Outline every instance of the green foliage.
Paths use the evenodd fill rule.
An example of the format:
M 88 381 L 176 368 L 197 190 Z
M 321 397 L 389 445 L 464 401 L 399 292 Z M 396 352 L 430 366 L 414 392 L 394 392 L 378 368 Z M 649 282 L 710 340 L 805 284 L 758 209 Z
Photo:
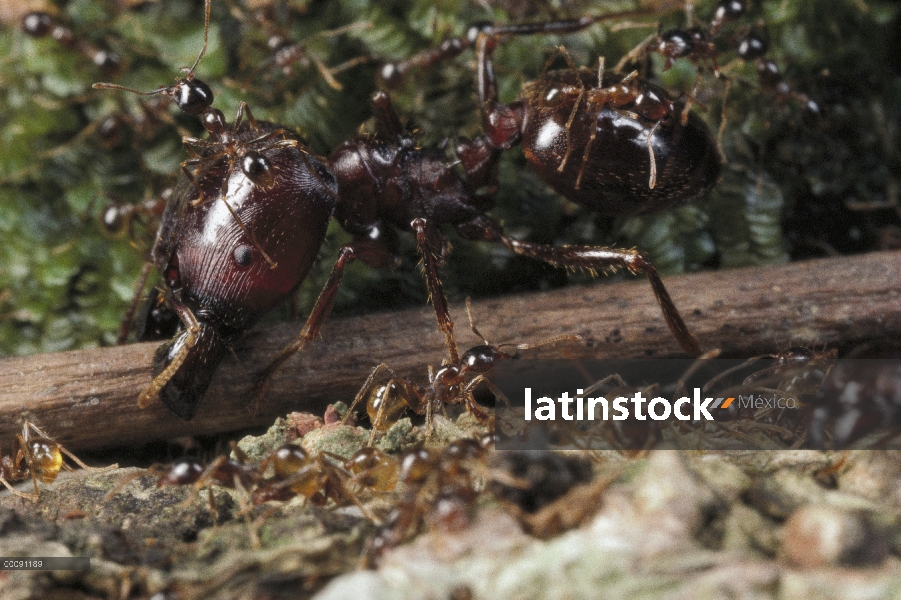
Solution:
M 105 76 L 85 55 L 50 38 L 33 39 L 23 34 L 12 10 L 0 32 L 0 356 L 111 344 L 154 234 L 153 224 L 136 223 L 132 236 L 109 238 L 99 228 L 99 217 L 110 202 L 137 204 L 171 186 L 186 155 L 179 138 L 202 133 L 197 121 L 152 98 L 90 88 L 94 81 L 109 81 L 146 91 L 171 82 L 183 66 L 192 64 L 202 42 L 202 2 L 159 0 L 129 10 L 112 0 L 74 0 L 54 15 L 92 45 L 117 51 L 124 59 L 119 75 Z M 888 51 L 900 44 L 898 8 L 887 0 L 850 2 L 764 0 L 739 24 L 728 27 L 720 43 L 725 49 L 746 23 L 768 22 L 773 57 L 793 87 L 821 101 L 826 113 L 820 126 L 803 125 L 798 102 L 778 102 L 757 87 L 755 70 L 726 52 L 719 61 L 732 83 L 728 93 L 724 181 L 704 200 L 666 213 L 606 221 L 579 210 L 548 189 L 527 167 L 519 149 L 505 155 L 495 215 L 514 235 L 549 243 L 605 244 L 644 248 L 663 273 L 779 262 L 826 245 L 842 253 L 875 247 L 840 246 L 841 229 L 851 219 L 865 236 L 897 221 L 897 213 L 859 211 L 843 221 L 849 198 L 858 208 L 896 201 L 901 160 L 898 148 L 901 76 Z M 379 61 L 403 59 L 480 20 L 543 19 L 636 8 L 633 2 L 599 3 L 576 0 L 491 1 L 367 0 L 273 3 L 265 23 L 238 0 L 214 1 L 209 49 L 197 72 L 217 93 L 216 105 L 230 117 L 244 100 L 257 116 L 297 129 L 315 152 L 324 154 L 366 124 Z M 501 100 L 515 100 L 522 83 L 540 75 L 556 46 L 563 44 L 576 63 L 593 65 L 603 55 L 609 67 L 654 30 L 659 19 L 668 27 L 685 23 L 681 11 L 645 17 L 646 28 L 618 28 L 614 25 L 637 18 L 616 19 L 579 34 L 510 39 L 496 53 Z M 397 107 L 426 144 L 479 132 L 472 52 L 415 74 L 394 95 Z M 490 245 L 461 242 L 452 237 L 455 248 L 443 272 L 452 299 L 565 284 L 572 276 L 516 257 Z M 356 265 L 349 274 L 336 310 L 346 312 L 425 302 L 413 241 L 404 239 L 404 265 L 396 272 L 376 272 Z M 299 295 L 301 313 L 311 305 L 346 235 L 333 223 L 319 262 Z M 691 92 L 697 70 L 685 59 L 664 74 L 659 55 L 647 61 L 647 75 L 672 90 Z M 716 132 L 724 112 L 725 84 L 706 75 L 695 95 L 708 109 L 704 116 Z M 275 33 L 304 45 L 304 55 L 285 72 L 274 63 L 265 43 Z M 316 65 L 332 68 L 361 56 L 368 61 L 333 75 L 343 88 L 332 87 Z M 812 205 L 827 223 L 823 232 L 803 222 Z M 102 123 L 115 115 L 122 138 L 102 137 Z M 709 19 L 714 2 L 695 5 L 697 18 Z M 560 56 L 552 68 L 566 67 Z M 341 34 L 327 33 L 353 24 Z

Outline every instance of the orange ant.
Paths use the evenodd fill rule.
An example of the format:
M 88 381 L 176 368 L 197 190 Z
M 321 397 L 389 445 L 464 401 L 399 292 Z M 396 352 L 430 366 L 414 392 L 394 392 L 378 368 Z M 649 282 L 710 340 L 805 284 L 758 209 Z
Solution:
M 74 472 L 76 470 L 65 463 L 63 455 L 67 456 L 83 470 L 101 472 L 112 470 L 118 468 L 117 464 L 101 468 L 89 467 L 79 459 L 35 425 L 26 421 L 23 426 L 22 433 L 16 435 L 17 449 L 9 455 L 0 455 L 0 482 L 13 494 L 36 502 L 40 496 L 38 480 L 45 484 L 50 484 L 55 480 L 62 469 Z M 35 493 L 20 492 L 12 487 L 11 482 L 24 481 L 30 477 L 34 486 Z

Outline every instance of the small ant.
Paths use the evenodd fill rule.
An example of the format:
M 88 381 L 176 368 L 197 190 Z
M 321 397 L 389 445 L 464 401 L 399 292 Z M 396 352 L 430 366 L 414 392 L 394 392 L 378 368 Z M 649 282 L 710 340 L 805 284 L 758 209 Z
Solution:
M 445 364 L 436 371 L 429 367 L 429 383 L 424 387 L 396 374 L 384 363 L 377 366 L 371 373 L 353 401 L 344 420 L 345 424 L 359 402 L 366 398 L 366 410 L 372 424 L 372 431 L 369 442 L 370 446 L 377 431 L 386 431 L 408 409 L 419 415 L 426 415 L 427 437 L 431 431 L 433 417 L 436 411 L 450 405 L 462 403 L 468 412 L 481 423 L 491 422 L 491 416 L 475 399 L 474 392 L 480 385 L 487 384 L 496 397 L 503 398 L 502 394 L 487 377 L 499 361 L 517 358 L 519 354 L 506 352 L 500 349 L 511 344 L 492 345 L 476 327 L 472 314 L 470 299 L 466 298 L 466 308 L 472 332 L 485 342 L 464 352 L 458 364 Z M 574 341 L 582 338 L 572 335 L 562 335 L 534 344 L 515 344 L 515 350 L 528 350 L 565 340 Z M 387 383 L 377 386 L 372 384 L 382 372 L 391 376 Z
M 397 480 L 397 465 L 395 459 L 373 448 L 363 448 L 346 461 L 339 456 L 326 452 L 311 455 L 298 445 L 289 442 L 272 452 L 258 464 L 248 463 L 246 455 L 233 443 L 232 450 L 236 457 L 220 456 L 207 466 L 197 459 L 189 457 L 178 460 L 169 467 L 155 467 L 150 470 L 158 475 L 157 486 L 193 485 L 195 493 L 203 487 L 211 484 L 233 489 L 240 489 L 249 494 L 253 506 L 272 501 L 285 501 L 298 496 L 303 496 L 316 506 L 326 506 L 330 500 L 339 506 L 354 503 L 368 520 L 379 521 L 363 504 L 349 486 L 352 482 L 375 491 L 391 491 Z M 142 474 L 138 474 L 119 484 L 108 496 L 136 477 Z M 215 511 L 212 494 L 210 495 L 211 509 Z
M 120 56 L 114 51 L 100 49 L 89 42 L 79 38 L 71 28 L 55 23 L 53 17 L 45 11 L 35 11 L 26 14 L 22 19 L 21 28 L 24 33 L 33 38 L 42 38 L 49 35 L 62 45 L 74 49 L 89 59 L 104 73 L 108 75 L 116 75 L 120 70 L 122 61 Z
M 162 216 L 166 205 L 172 196 L 173 188 L 167 188 L 158 196 L 137 204 L 112 202 L 103 207 L 100 217 L 100 224 L 103 232 L 114 238 L 126 236 L 130 239 L 134 239 L 136 223 L 146 224 L 155 222 Z
M 710 23 L 706 28 L 694 26 L 687 29 L 671 29 L 650 37 L 625 56 L 620 62 L 617 69 L 631 60 L 648 53 L 657 53 L 665 57 L 663 71 L 669 70 L 678 58 L 689 58 L 699 70 L 695 85 L 686 107 L 686 112 L 697 92 L 702 74 L 702 63 L 709 61 L 714 77 L 724 79 L 717 61 L 718 50 L 714 41 L 721 28 L 727 23 L 737 20 L 745 14 L 747 8 L 745 0 L 720 0 Z M 800 103 L 807 114 L 816 117 L 821 113 L 818 104 L 803 93 L 793 91 L 783 79 L 779 67 L 765 56 L 769 48 L 769 42 L 765 33 L 751 29 L 742 35 L 736 48 L 737 56 L 747 62 L 754 61 L 761 87 L 774 94 L 778 102 L 794 100 Z
M 368 566 L 385 551 L 402 543 L 417 532 L 423 523 L 448 531 L 457 531 L 465 527 L 469 520 L 468 512 L 485 486 L 488 451 L 493 444 L 492 436 L 486 436 L 479 440 L 465 438 L 453 441 L 441 452 L 421 448 L 410 451 L 401 459 L 398 481 L 402 487 L 400 499 L 386 517 L 365 551 L 363 561 Z
M 62 469 L 74 471 L 72 467 L 65 463 L 63 455 L 67 456 L 83 470 L 98 472 L 104 472 L 118 468 L 117 464 L 102 468 L 89 467 L 79 459 L 35 425 L 26 421 L 23 425 L 22 432 L 16 435 L 16 448 L 8 455 L 0 454 L 0 482 L 15 495 L 37 502 L 40 496 L 38 480 L 45 484 L 50 484 L 55 480 Z M 21 492 L 12 487 L 11 483 L 28 479 L 30 477 L 34 486 L 35 493 Z
M 778 395 L 794 399 L 796 406 L 730 407 L 728 424 L 718 424 L 728 436 L 743 436 L 743 430 L 757 430 L 780 445 L 789 444 L 793 448 L 800 447 L 807 439 L 805 434 L 817 396 L 836 363 L 837 350 L 816 350 L 804 347 L 793 347 L 777 353 L 753 357 L 742 363 L 721 372 L 704 384 L 703 393 L 708 394 L 720 384 L 735 375 L 740 374 L 759 361 L 769 359 L 770 363 L 745 375 L 737 385 L 729 385 L 715 392 L 716 396 L 735 397 L 743 395 L 750 397 Z
M 321 77 L 333 90 L 340 91 L 344 87 L 334 76 L 347 70 L 370 61 L 368 55 L 353 58 L 333 67 L 327 67 L 315 53 L 310 51 L 308 45 L 312 37 L 302 42 L 292 41 L 274 22 L 269 10 L 256 8 L 253 12 L 253 19 L 262 26 L 268 36 L 266 45 L 270 55 L 256 71 L 260 72 L 274 67 L 287 77 L 293 76 L 296 65 L 306 70 L 314 67 Z M 316 38 L 329 38 L 341 35 L 351 31 L 372 28 L 372 22 L 359 22 L 316 34 Z

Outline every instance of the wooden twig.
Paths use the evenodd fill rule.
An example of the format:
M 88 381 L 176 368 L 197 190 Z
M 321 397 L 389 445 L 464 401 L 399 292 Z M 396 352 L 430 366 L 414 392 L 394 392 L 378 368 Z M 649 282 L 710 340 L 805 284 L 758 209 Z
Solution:
M 194 420 L 183 423 L 158 402 L 145 410 L 138 409 L 135 399 L 150 379 L 149 367 L 156 343 L 149 343 L 0 360 L 0 440 L 11 440 L 25 419 L 40 425 L 72 451 L 146 442 L 176 436 L 229 431 L 273 422 L 273 417 L 297 410 L 321 412 L 329 402 L 350 401 L 373 367 L 383 361 L 401 374 L 424 380 L 427 364 L 439 365 L 445 350 L 430 307 L 331 321 L 323 328 L 323 339 L 289 361 L 276 376 L 267 395 L 255 414 L 250 410 L 250 379 L 300 330 L 300 323 L 284 324 L 247 334 L 221 366 Z M 798 345 L 848 344 L 870 339 L 901 337 L 901 253 L 894 252 L 666 278 L 669 291 L 704 349 L 720 348 L 732 356 L 748 356 Z M 622 283 L 571 288 L 482 301 L 472 304 L 479 328 L 495 342 L 534 342 L 564 333 L 580 334 L 583 340 L 534 350 L 536 358 L 678 356 L 679 348 L 666 327 L 646 280 Z M 452 306 L 462 350 L 481 342 L 469 332 L 463 305 Z

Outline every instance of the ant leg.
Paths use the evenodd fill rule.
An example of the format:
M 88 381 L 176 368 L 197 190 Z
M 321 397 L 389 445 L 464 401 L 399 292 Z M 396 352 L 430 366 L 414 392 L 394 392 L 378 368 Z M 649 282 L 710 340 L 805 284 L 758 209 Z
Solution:
M 427 69 L 439 63 L 456 57 L 476 45 L 478 36 L 485 35 L 497 37 L 509 35 L 560 34 L 577 33 L 597 23 L 610 20 L 644 16 L 653 13 L 649 8 L 601 15 L 534 23 L 498 25 L 484 22 L 475 23 L 469 26 L 464 36 L 447 38 L 437 47 L 429 48 L 403 61 L 384 64 L 379 73 L 380 82 L 391 90 L 401 86 L 407 73 L 414 69 Z
M 647 276 L 667 324 L 682 348 L 688 354 L 695 357 L 700 355 L 701 351 L 697 341 L 687 328 L 659 275 L 644 253 L 634 250 L 585 246 L 566 246 L 558 247 L 516 240 L 504 235 L 502 226 L 484 215 L 468 223 L 457 225 L 457 232 L 466 239 L 500 242 L 513 253 L 534 258 L 557 267 L 584 268 L 594 272 L 598 270 L 624 268 L 633 273 L 643 272 Z
M 485 375 L 479 375 L 467 384 L 461 392 L 467 411 L 474 416 L 479 423 L 487 423 L 492 417 L 476 401 L 473 394 L 473 390 L 481 383 L 486 383 L 491 391 L 498 397 L 504 396 Z
M 333 307 L 345 267 L 360 257 L 360 252 L 354 243 L 344 245 L 340 250 L 332 271 L 319 296 L 300 334 L 279 353 L 276 357 L 256 378 L 254 389 L 254 394 L 259 402 L 269 385 L 271 378 L 281 365 L 292 356 L 300 351 L 310 342 L 319 336 L 320 328 Z
M 102 472 L 113 470 L 118 468 L 118 464 L 114 464 L 106 467 L 91 467 L 82 462 L 80 459 L 33 423 L 26 421 L 23 426 L 23 433 L 26 439 L 30 439 L 27 433 L 29 429 L 39 436 L 53 442 L 58 450 L 67 456 L 83 470 Z M 64 463 L 62 467 L 72 471 L 73 469 Z
M 490 141 L 496 148 L 505 149 L 519 142 L 521 138 L 521 127 L 524 117 L 524 107 L 521 101 L 502 105 L 498 101 L 498 93 L 492 58 L 494 52 L 499 42 L 499 38 L 481 33 L 478 37 L 476 44 L 477 58 L 477 73 L 478 95 L 482 119 L 482 126 Z
M 593 393 L 612 381 L 619 386 L 623 387 L 627 387 L 628 385 L 618 373 L 614 373 L 599 380 L 592 384 L 582 392 L 583 397 Z
M 506 236 L 501 236 L 501 242 L 514 253 L 535 258 L 556 266 L 567 267 L 582 267 L 592 270 L 611 268 L 624 268 L 633 273 L 643 272 L 648 278 L 667 324 L 684 351 L 691 356 L 698 356 L 702 353 L 697 341 L 689 331 L 665 287 L 659 275 L 644 253 L 639 251 L 583 246 L 572 246 L 556 247 L 515 240 Z
M 648 133 L 646 143 L 649 154 L 650 162 L 649 189 L 655 189 L 657 173 L 656 160 L 654 154 L 652 142 L 653 136 L 661 122 L 658 120 Z
M 466 310 L 470 325 L 471 330 L 473 333 L 475 335 L 483 341 L 485 345 L 490 345 L 490 343 L 484 335 L 476 328 L 475 321 L 472 314 L 471 305 L 471 298 L 467 297 L 465 300 Z
M 424 268 L 431 301 L 435 310 L 439 330 L 445 334 L 447 347 L 449 355 L 449 364 L 459 364 L 460 360 L 456 343 L 453 332 L 453 322 L 450 315 L 445 294 L 440 279 L 438 270 L 444 250 L 445 238 L 433 223 L 423 218 L 417 218 L 412 221 L 411 227 L 416 233 L 418 250 L 423 259 Z
M 123 318 L 117 338 L 116 345 L 124 345 L 126 342 L 131 331 L 135 315 L 142 299 L 142 294 L 150 273 L 153 267 L 152 263 L 146 261 L 142 268 L 141 274 L 135 287 L 133 298 Z
M 647 37 L 634 48 L 627 53 L 615 66 L 613 70 L 615 72 L 621 72 L 626 65 L 646 55 L 647 53 L 647 49 L 653 42 L 659 38 L 659 30 L 658 33 L 652 34 Z
M 36 502 L 39 500 L 39 492 L 34 494 L 29 493 L 20 491 L 15 489 L 6 479 L 0 476 L 0 482 L 13 494 L 20 497 Z
M 363 385 L 360 389 L 342 421 L 342 424 L 346 424 L 357 404 L 362 400 L 364 395 L 372 388 L 373 382 L 377 376 L 386 371 L 389 373 L 392 379 L 397 377 L 387 364 L 382 363 L 374 368 Z
M 37 476 L 34 462 L 34 458 L 31 451 L 28 447 L 26 439 L 29 439 L 28 428 L 29 423 L 26 423 L 23 427 L 23 433 L 16 436 L 17 441 L 21 449 L 19 453 L 23 456 L 27 464 L 33 485 L 36 493 L 25 497 L 32 497 L 35 501 L 40 496 L 40 492 L 37 481 Z

